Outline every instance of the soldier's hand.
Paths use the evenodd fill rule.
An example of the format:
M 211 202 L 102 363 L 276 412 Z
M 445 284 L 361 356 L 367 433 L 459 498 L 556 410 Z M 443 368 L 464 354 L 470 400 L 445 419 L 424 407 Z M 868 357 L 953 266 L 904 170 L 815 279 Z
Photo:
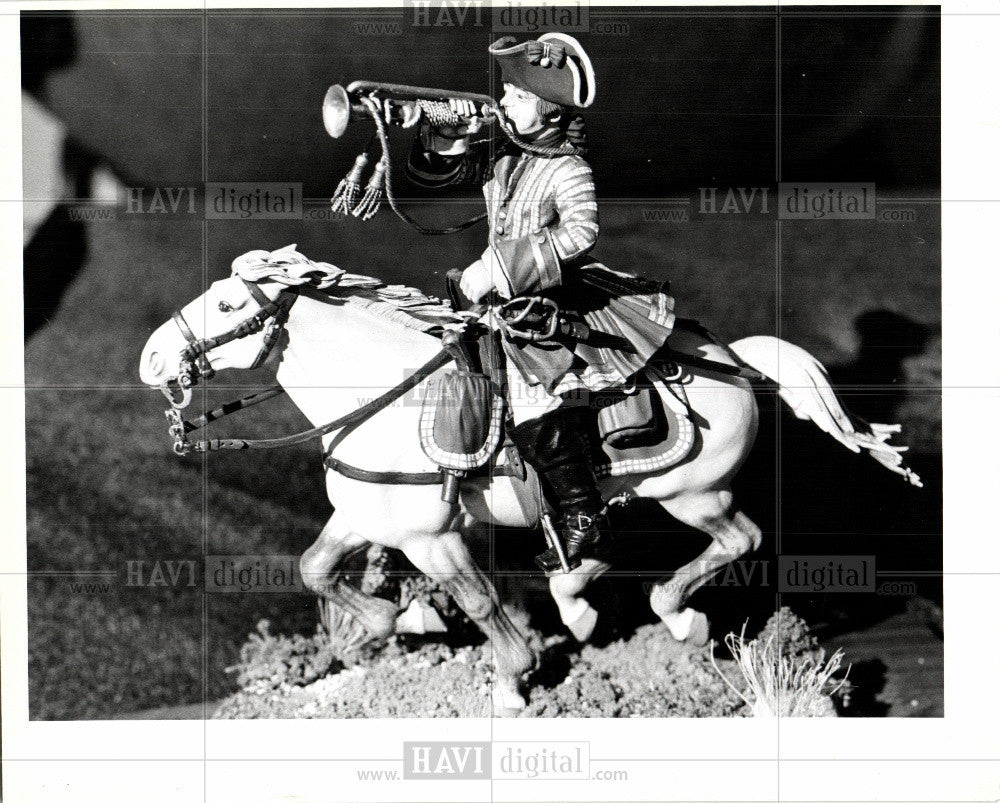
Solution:
M 411 128 L 421 120 L 422 110 L 415 101 L 384 99 L 382 102 L 384 119 L 387 124 L 397 125 L 405 129 Z
M 412 128 L 421 119 L 422 111 L 419 105 L 413 101 L 406 101 L 401 103 L 402 111 L 402 119 L 400 124 L 402 128 L 407 129 Z
M 441 136 L 452 139 L 461 139 L 476 133 L 482 128 L 484 121 L 482 117 L 478 115 L 478 109 L 473 101 L 462 99 L 449 99 L 448 103 L 450 108 L 457 116 L 468 119 L 467 123 L 460 123 L 456 125 L 442 125 L 434 126 L 435 131 Z
M 468 124 L 457 127 L 463 130 L 463 135 L 468 135 L 477 133 L 483 126 L 484 120 L 479 114 L 476 104 L 473 101 L 464 99 L 449 99 L 449 105 L 454 112 L 460 117 L 466 118 L 469 120 Z
M 495 286 L 489 270 L 482 259 L 478 259 L 463 271 L 460 286 L 463 293 L 472 303 L 479 303 Z

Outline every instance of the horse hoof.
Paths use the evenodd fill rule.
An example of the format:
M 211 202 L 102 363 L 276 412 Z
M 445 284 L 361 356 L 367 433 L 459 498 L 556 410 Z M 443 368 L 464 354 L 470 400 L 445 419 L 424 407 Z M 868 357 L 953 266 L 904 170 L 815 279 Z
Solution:
M 707 644 L 709 636 L 709 622 L 705 614 L 690 608 L 686 608 L 660 617 L 675 640 L 691 646 L 701 647 Z
M 386 640 L 397 632 L 397 618 L 399 614 L 396 605 L 386 600 L 372 599 L 363 614 L 358 617 L 365 629 L 373 640 Z
M 437 612 L 430 606 L 418 600 L 414 599 L 403 613 L 396 617 L 394 625 L 394 632 L 399 633 L 425 634 L 430 633 L 440 633 L 447 632 L 447 627 Z
M 492 703 L 493 715 L 497 717 L 510 717 L 519 715 L 526 706 L 526 701 L 517 689 L 517 681 L 498 681 L 492 691 Z
M 688 635 L 682 640 L 687 644 L 696 647 L 703 647 L 708 643 L 709 637 L 709 623 L 706 615 L 701 612 L 695 612 Z
M 660 614 L 661 619 L 667 627 L 672 637 L 677 641 L 682 642 L 686 640 L 690 634 L 695 616 L 695 610 L 688 608 L 664 614 Z
M 598 618 L 598 613 L 593 607 L 589 605 L 575 621 L 565 624 L 577 641 L 582 642 L 588 641 L 595 629 Z

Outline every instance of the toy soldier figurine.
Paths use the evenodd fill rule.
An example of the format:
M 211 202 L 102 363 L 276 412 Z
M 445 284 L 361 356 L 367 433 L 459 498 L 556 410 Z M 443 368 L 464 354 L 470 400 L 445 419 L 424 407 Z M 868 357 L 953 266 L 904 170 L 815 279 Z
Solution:
M 561 315 L 581 321 L 601 340 L 530 340 L 506 334 L 503 339 L 515 426 L 510 434 L 524 459 L 539 472 L 543 490 L 560 515 L 560 535 L 571 567 L 584 557 L 605 554 L 608 545 L 603 502 L 588 453 L 587 428 L 580 419 L 589 407 L 578 402 L 582 394 L 624 384 L 663 345 L 673 326 L 672 300 L 653 282 L 614 272 L 587 256 L 598 238 L 598 211 L 583 122 L 578 110 L 593 104 L 596 80 L 591 63 L 579 42 L 567 35 L 550 33 L 522 44 L 507 36 L 489 47 L 501 67 L 505 93 L 500 104 L 506 118 L 500 121 L 508 137 L 498 146 L 495 140 L 473 138 L 480 127 L 478 117 L 462 127 L 424 120 L 408 164 L 408 178 L 422 186 L 436 188 L 462 184 L 482 184 L 486 201 L 490 240 L 483 254 L 463 271 L 461 290 L 474 303 L 494 292 L 504 299 L 540 298 Z M 543 570 L 554 571 L 561 567 L 558 552 L 552 547 L 536 558 Z M 475 113 L 467 101 L 452 101 L 452 108 L 465 118 Z

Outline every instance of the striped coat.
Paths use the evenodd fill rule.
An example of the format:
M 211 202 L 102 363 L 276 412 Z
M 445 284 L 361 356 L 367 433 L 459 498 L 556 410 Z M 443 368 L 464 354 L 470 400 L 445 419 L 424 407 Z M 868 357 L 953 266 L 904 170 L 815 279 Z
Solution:
M 591 168 L 582 156 L 539 157 L 507 144 L 492 154 L 490 142 L 474 143 L 466 152 L 448 157 L 421 147 L 419 137 L 408 162 L 407 173 L 412 182 L 434 189 L 454 185 L 481 184 L 486 202 L 490 241 L 483 260 L 500 268 L 494 280 L 501 296 L 541 295 L 555 299 L 563 311 L 580 316 L 593 330 L 621 346 L 599 347 L 580 343 L 559 345 L 505 341 L 505 353 L 529 384 L 544 386 L 549 393 L 558 394 L 577 389 L 599 390 L 620 383 L 639 370 L 668 337 L 674 321 L 672 298 L 661 292 L 637 293 L 633 287 L 617 293 L 595 287 L 587 280 L 595 271 L 603 274 L 602 287 L 622 276 L 588 257 L 599 235 L 598 206 Z

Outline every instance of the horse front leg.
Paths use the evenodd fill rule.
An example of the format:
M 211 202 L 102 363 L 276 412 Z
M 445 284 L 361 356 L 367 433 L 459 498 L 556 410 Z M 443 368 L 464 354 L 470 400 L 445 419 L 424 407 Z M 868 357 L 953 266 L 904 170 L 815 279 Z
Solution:
M 421 571 L 440 584 L 492 642 L 496 676 L 492 695 L 494 711 L 502 715 L 515 712 L 525 707 L 525 701 L 519 690 L 521 676 L 535 667 L 537 658 L 524 637 L 510 620 L 500 604 L 494 586 L 473 560 L 459 532 L 451 530 L 440 534 L 430 533 L 408 535 L 400 545 L 409 560 Z
M 689 597 L 725 566 L 760 546 L 762 532 L 746 515 L 733 509 L 731 491 L 722 490 L 680 496 L 660 503 L 668 512 L 680 521 L 706 533 L 713 539 L 708 548 L 691 562 L 654 584 L 650 596 L 650 605 L 677 640 L 700 646 L 708 642 L 708 620 L 704 614 L 684 606 Z
M 368 640 L 380 640 L 390 637 L 395 631 L 395 623 L 398 610 L 392 602 L 366 594 L 342 580 L 339 568 L 349 556 L 369 546 L 369 541 L 356 533 L 345 523 L 344 518 L 335 512 L 324 527 L 317 539 L 300 558 L 300 570 L 304 585 L 317 594 L 340 608 L 357 621 L 368 635 Z M 349 641 L 348 647 L 358 647 L 365 640 L 362 635 Z

